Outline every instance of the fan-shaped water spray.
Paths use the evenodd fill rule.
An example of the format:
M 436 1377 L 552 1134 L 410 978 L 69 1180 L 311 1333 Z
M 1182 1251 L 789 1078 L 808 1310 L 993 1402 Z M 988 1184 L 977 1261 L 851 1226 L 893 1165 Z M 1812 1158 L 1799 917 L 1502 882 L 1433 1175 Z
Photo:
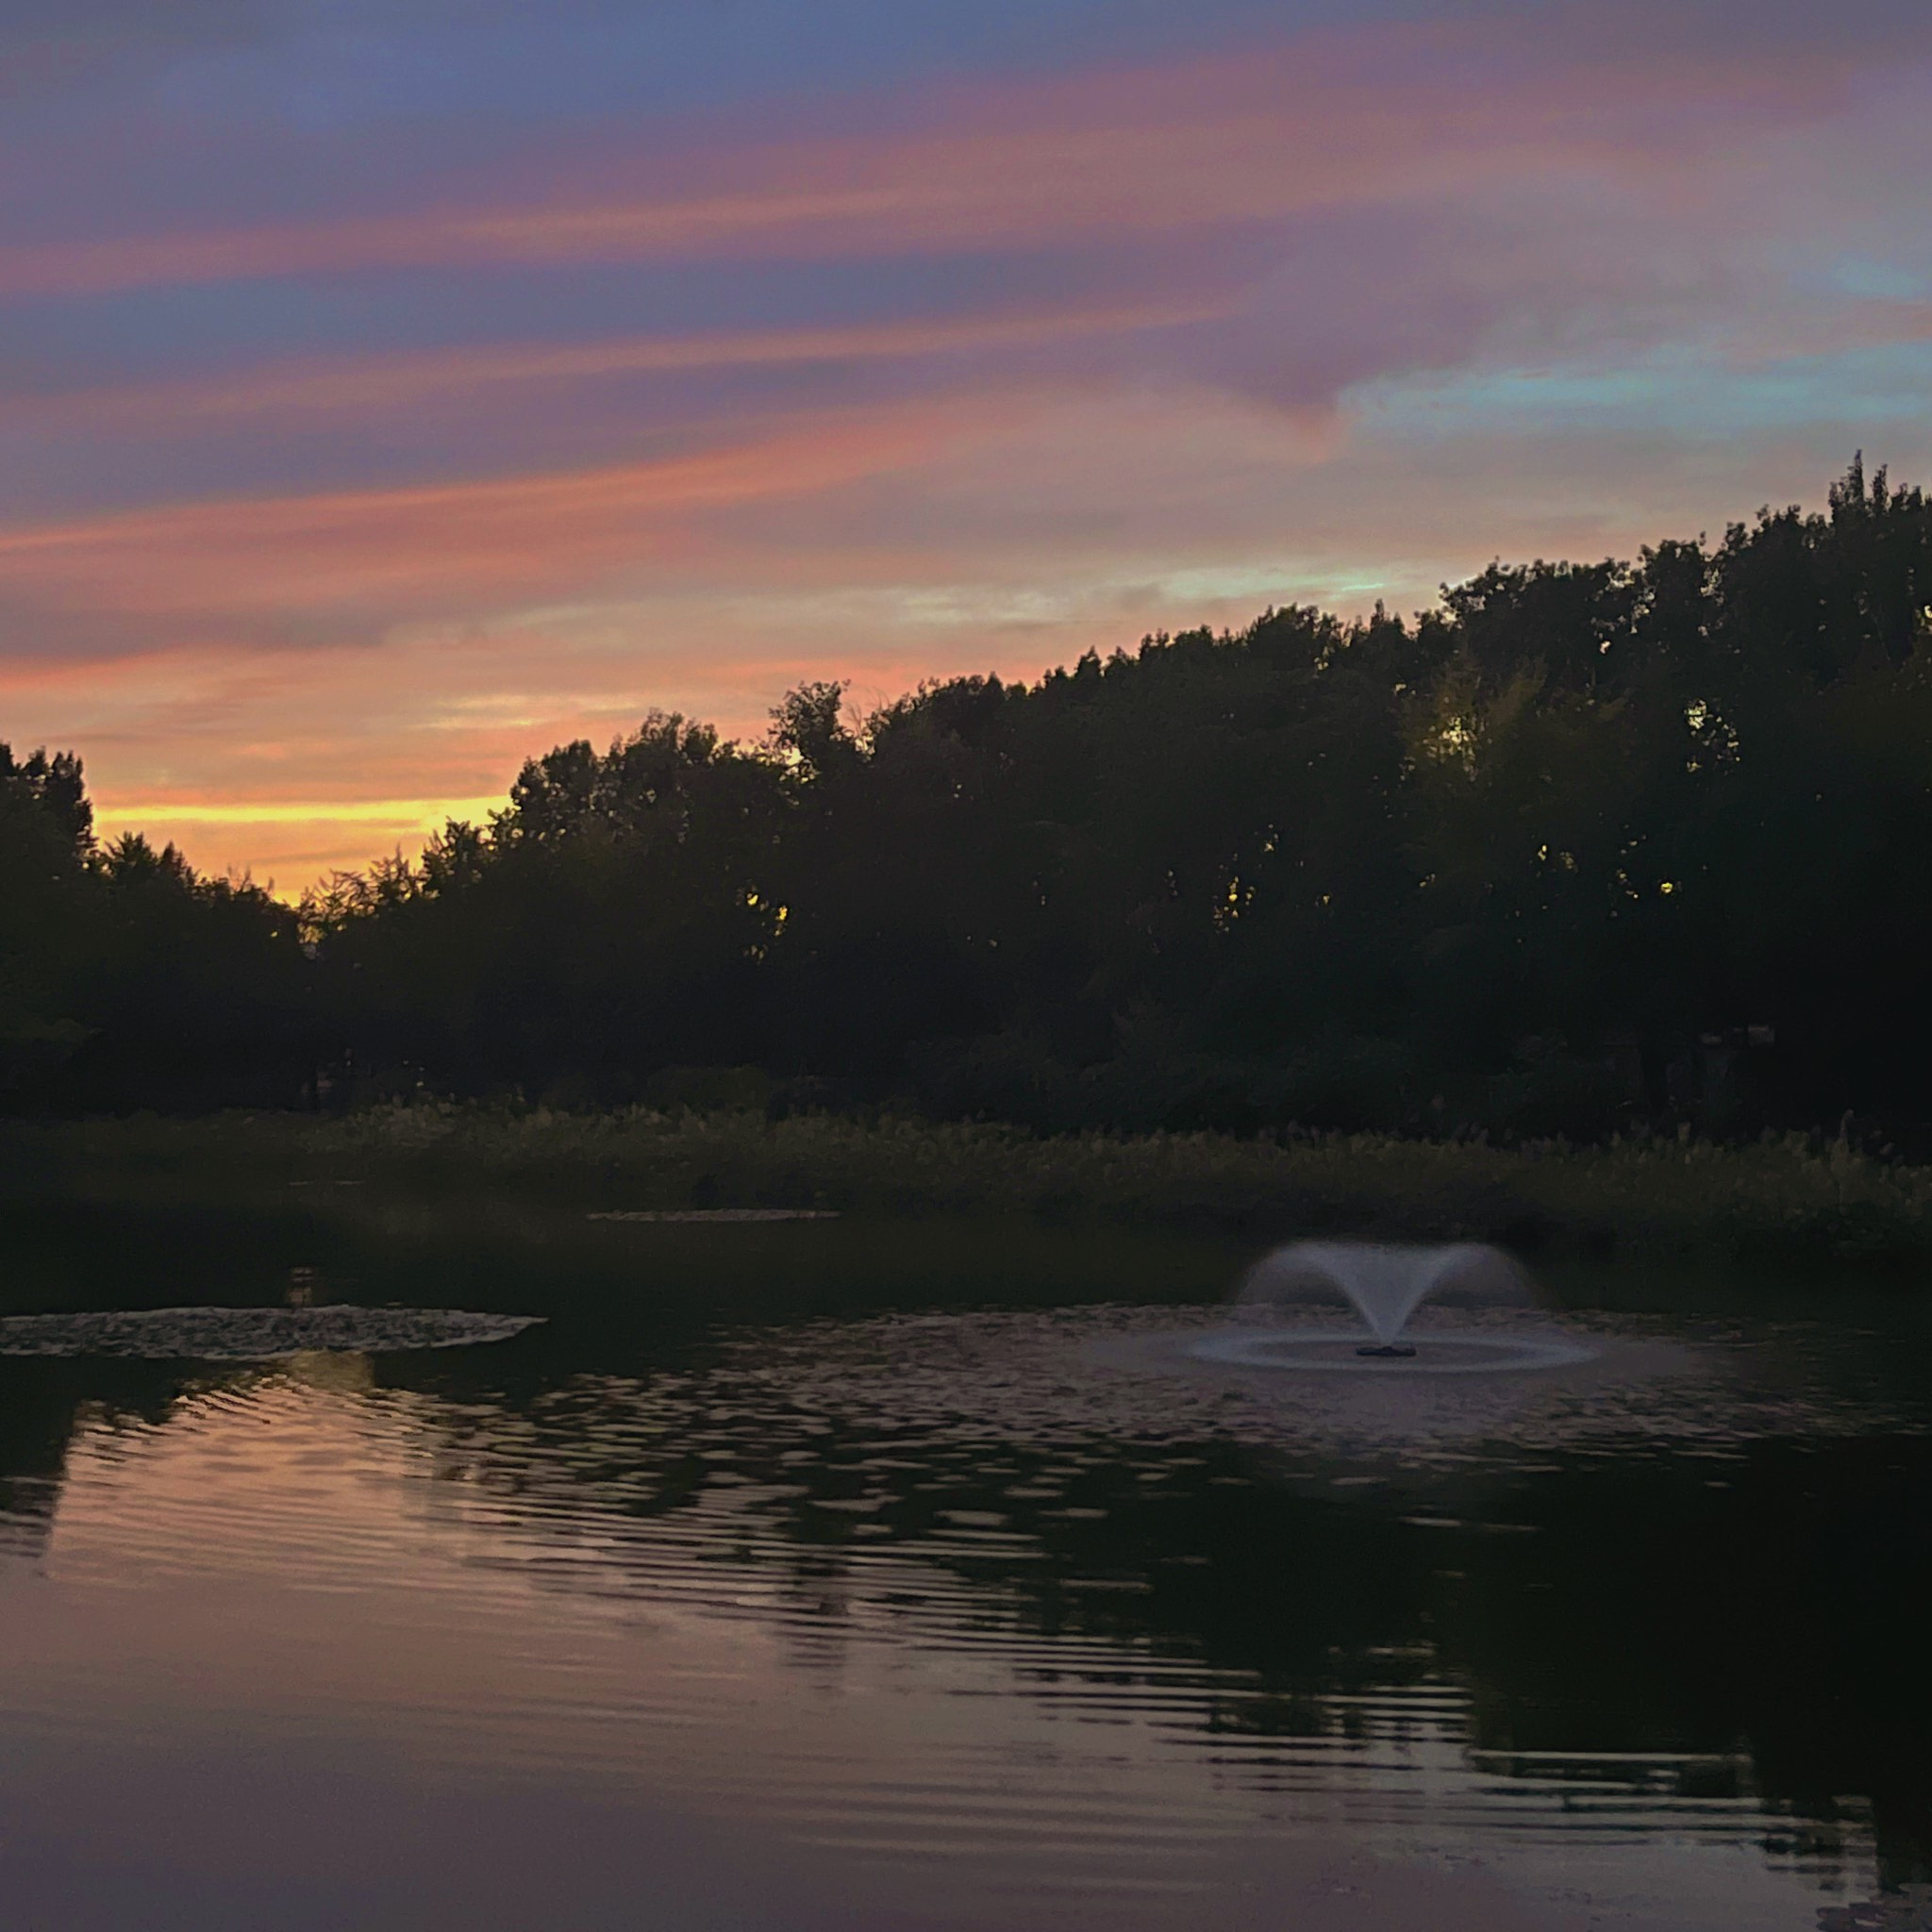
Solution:
M 1275 1250 L 1250 1271 L 1234 1298 L 1239 1319 L 1246 1324 L 1206 1338 L 1188 1351 L 1198 1358 L 1244 1366 L 1327 1371 L 1390 1369 L 1455 1374 L 1557 1367 L 1591 1359 L 1591 1351 L 1554 1329 L 1512 1334 L 1485 1330 L 1480 1336 L 1410 1330 L 1408 1323 L 1425 1302 L 1476 1308 L 1535 1307 L 1534 1287 L 1525 1270 L 1499 1249 L 1473 1242 L 1427 1246 L 1340 1241 L 1302 1241 Z M 1287 1310 L 1344 1302 L 1359 1316 L 1366 1333 L 1342 1334 L 1279 1324 Z
M 1342 1300 L 1354 1307 L 1378 1343 L 1394 1346 L 1415 1310 L 1428 1298 L 1486 1306 L 1534 1306 L 1528 1276 L 1508 1256 L 1492 1247 L 1473 1243 L 1421 1246 L 1355 1242 L 1300 1241 L 1275 1250 L 1250 1271 L 1235 1297 L 1241 1308 L 1258 1310 Z

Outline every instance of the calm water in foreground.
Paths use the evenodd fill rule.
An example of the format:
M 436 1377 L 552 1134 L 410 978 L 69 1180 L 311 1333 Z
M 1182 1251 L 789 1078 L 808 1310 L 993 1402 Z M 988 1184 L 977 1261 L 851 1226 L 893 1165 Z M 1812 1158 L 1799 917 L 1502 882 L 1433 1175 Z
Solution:
M 341 1301 L 544 1314 L 514 1340 L 441 1352 L 315 1353 L 280 1363 L 0 1358 L 0 1882 L 7 1923 L 40 1927 L 1049 1928 L 1797 1928 L 1932 1925 L 1932 1403 L 1924 1291 L 1556 1278 L 1574 1323 L 1648 1367 L 1408 1424 L 1304 1403 L 1286 1378 L 1176 1371 L 1171 1340 L 1212 1319 L 1244 1256 L 1212 1243 L 823 1224 L 694 1229 L 368 1212 L 353 1237 L 325 1218 L 115 1217 L 16 1214 L 3 1311 Z

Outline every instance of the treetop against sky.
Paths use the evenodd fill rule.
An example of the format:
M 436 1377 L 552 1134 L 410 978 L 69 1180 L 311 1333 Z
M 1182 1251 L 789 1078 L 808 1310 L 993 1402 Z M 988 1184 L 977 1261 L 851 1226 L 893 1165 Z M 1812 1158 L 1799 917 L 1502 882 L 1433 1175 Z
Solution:
M 1932 14 L 1912 4 L 1339 4 L 1122 0 L 740 0 L 733 6 L 487 0 L 25 0 L 0 34 L 0 724 L 9 741 L 82 749 L 106 831 L 139 823 L 212 868 L 245 863 L 288 890 L 496 799 L 529 750 L 583 733 L 602 741 L 658 705 L 747 731 L 802 676 L 848 676 L 862 703 L 968 668 L 1024 674 L 1165 627 L 1242 621 L 1266 603 L 1413 608 L 1498 555 L 1600 557 L 1813 495 L 1855 446 L 1911 475 L 1932 458 Z

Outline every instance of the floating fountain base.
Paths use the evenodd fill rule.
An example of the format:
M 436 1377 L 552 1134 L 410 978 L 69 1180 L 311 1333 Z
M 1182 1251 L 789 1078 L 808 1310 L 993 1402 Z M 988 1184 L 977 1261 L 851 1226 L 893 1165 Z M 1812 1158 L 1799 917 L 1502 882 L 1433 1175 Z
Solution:
M 1520 1335 L 1459 1332 L 1414 1332 L 1399 1343 L 1363 1344 L 1360 1332 L 1344 1333 L 1277 1327 L 1225 1329 L 1190 1343 L 1186 1352 L 1197 1359 L 1251 1369 L 1374 1375 L 1463 1374 L 1533 1371 L 1569 1366 L 1593 1359 L 1593 1350 L 1557 1334 Z

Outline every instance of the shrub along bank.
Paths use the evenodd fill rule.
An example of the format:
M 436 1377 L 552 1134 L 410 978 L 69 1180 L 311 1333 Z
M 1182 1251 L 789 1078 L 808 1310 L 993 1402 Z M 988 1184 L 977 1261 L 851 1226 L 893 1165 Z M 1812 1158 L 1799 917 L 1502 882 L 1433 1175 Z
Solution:
M 1932 1264 L 1932 1168 L 1880 1158 L 1846 1143 L 1791 1135 L 1732 1147 L 1686 1139 L 1637 1138 L 1591 1147 L 1324 1134 L 1242 1138 L 1205 1133 L 1035 1135 L 998 1124 L 634 1109 L 583 1113 L 423 1102 L 329 1117 L 285 1114 L 11 1124 L 3 1138 L 9 1191 L 86 1199 L 276 1199 L 325 1207 L 396 1198 L 517 1201 L 575 1211 L 812 1207 L 868 1216 L 995 1216 L 1211 1227 L 1285 1238 L 1299 1234 L 1496 1241 L 1520 1251 L 1779 1264 L 1827 1261 L 1896 1266 Z

